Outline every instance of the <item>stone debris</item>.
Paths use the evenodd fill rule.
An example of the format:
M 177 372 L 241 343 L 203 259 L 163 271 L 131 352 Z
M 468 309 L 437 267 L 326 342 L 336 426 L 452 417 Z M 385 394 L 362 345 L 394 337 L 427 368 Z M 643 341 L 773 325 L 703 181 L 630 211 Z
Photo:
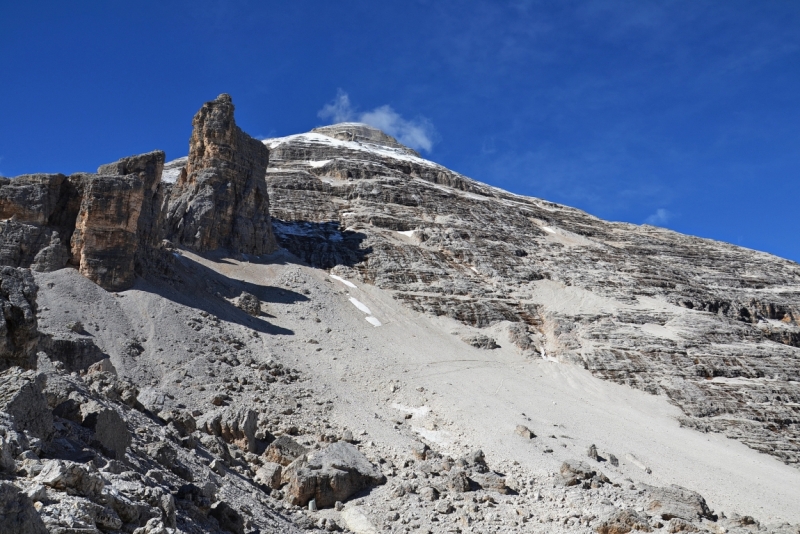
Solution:
M 477 335 L 462 337 L 462 340 L 466 343 L 474 347 L 479 349 L 490 350 L 495 349 L 500 347 L 493 338 L 483 335 Z
M 258 317 L 261 313 L 261 302 L 258 298 L 251 294 L 244 291 L 236 300 L 236 306 L 249 314 Z
M 318 507 L 331 507 L 338 501 L 345 501 L 353 494 L 371 485 L 383 484 L 386 477 L 360 453 L 354 445 L 344 442 L 337 442 L 321 450 L 309 454 L 303 463 L 291 476 L 286 491 L 287 500 L 292 504 L 304 506 L 313 498 Z
M 800 278 L 794 266 L 768 256 L 648 228 L 605 223 L 580 212 L 492 189 L 424 160 L 389 136 L 362 124 L 318 128 L 311 138 L 255 141 L 235 126 L 231 98 L 223 94 L 196 114 L 188 159 L 165 165 L 163 152 L 133 156 L 99 168 L 97 174 L 29 175 L 0 182 L 0 302 L 5 316 L 0 345 L 0 532 L 78 534 L 137 534 L 297 532 L 599 532 L 753 532 L 800 533 L 796 524 L 767 525 L 748 515 L 715 513 L 700 494 L 680 486 L 659 487 L 643 484 L 651 470 L 630 453 L 624 462 L 575 436 L 537 437 L 524 423 L 498 432 L 526 458 L 499 458 L 492 444 L 477 450 L 480 433 L 471 436 L 441 413 L 440 388 L 398 365 L 379 381 L 354 366 L 347 351 L 375 349 L 357 330 L 343 332 L 341 310 L 326 310 L 326 302 L 347 301 L 346 292 L 383 288 L 412 310 L 461 322 L 466 344 L 492 350 L 506 333 L 513 350 L 479 354 L 455 341 L 470 360 L 492 365 L 510 356 L 526 364 L 581 365 L 598 376 L 664 395 L 684 411 L 683 426 L 730 433 L 732 420 L 740 421 L 735 438 L 792 464 L 798 457 L 787 399 L 793 398 L 799 314 L 791 293 Z M 530 293 L 550 285 L 589 291 L 618 303 L 615 312 L 555 311 Z M 309 379 L 317 365 L 345 383 L 364 379 L 363 398 L 319 387 Z M 232 273 L 256 267 L 281 245 L 268 269 L 280 274 L 256 284 Z M 366 400 L 369 419 L 350 429 L 342 422 Z M 541 429 L 550 414 L 523 415 L 521 421 Z M 665 312 L 635 307 L 646 298 L 661 302 Z M 563 461 L 569 452 L 592 459 Z M 301 263 L 333 270 L 318 273 Z M 175 182 L 162 181 L 165 166 Z M 716 377 L 741 379 L 732 385 Z

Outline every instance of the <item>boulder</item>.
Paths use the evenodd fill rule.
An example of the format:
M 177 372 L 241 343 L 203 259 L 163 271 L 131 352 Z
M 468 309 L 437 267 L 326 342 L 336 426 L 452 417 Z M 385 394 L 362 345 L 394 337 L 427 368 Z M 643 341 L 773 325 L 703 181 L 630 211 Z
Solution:
M 479 334 L 478 335 L 466 336 L 461 338 L 464 342 L 474 347 L 479 349 L 490 350 L 494 349 L 499 348 L 499 346 L 494 339 L 485 335 Z
M 0 322 L 0 371 L 14 365 L 29 369 L 35 367 L 36 352 L 39 336 L 37 328 L 36 308 L 36 299 L 38 288 L 30 271 L 26 269 L 19 269 L 5 266 L 0 269 L 0 306 L 2 310 L 4 321 Z
M 10 418 L 16 430 L 20 432 L 24 431 L 37 438 L 47 440 L 53 432 L 53 417 L 43 391 L 46 384 L 46 376 L 29 370 L 25 371 L 19 368 L 13 368 L 0 373 L 0 412 L 5 412 Z
M 230 95 L 222 94 L 215 100 L 205 103 L 194 118 L 187 163 L 170 194 L 167 222 L 167 238 L 202 253 L 224 247 L 234 252 L 259 255 L 277 250 L 269 212 L 269 198 L 265 179 L 269 153 L 264 144 L 246 134 L 235 124 L 233 104 Z
M 296 471 L 285 489 L 287 500 L 294 505 L 306 506 L 311 499 L 315 499 L 319 508 L 333 506 L 338 500 L 343 502 L 355 493 L 371 485 L 385 483 L 385 478 L 379 469 L 370 463 L 366 458 L 354 445 L 344 442 L 337 442 L 324 449 L 309 454 L 305 465 Z
M 261 303 L 259 299 L 250 293 L 244 292 L 236 299 L 236 306 L 252 316 L 259 316 L 261 313 Z
M 95 438 L 105 453 L 112 458 L 120 459 L 124 458 L 126 450 L 130 446 L 132 439 L 131 434 L 124 419 L 113 409 L 105 407 L 94 401 L 90 401 L 80 406 L 81 422 L 82 426 L 93 430 Z
M 584 462 L 575 460 L 566 460 L 559 470 L 565 486 L 572 486 L 582 484 L 584 488 L 595 488 L 611 481 L 602 473 L 594 469 L 589 465 Z
M 258 483 L 266 486 L 272 489 L 279 489 L 281 485 L 282 473 L 283 468 L 279 463 L 267 462 L 257 470 L 254 479 Z
M 244 521 L 240 514 L 228 504 L 222 501 L 218 501 L 211 505 L 209 515 L 216 519 L 221 529 L 232 534 L 244 534 Z
M 279 437 L 269 445 L 264 453 L 264 457 L 266 461 L 277 463 L 283 466 L 287 466 L 301 456 L 307 453 L 307 449 L 288 436 L 284 435 Z
M 675 518 L 691 521 L 702 519 L 716 520 L 716 517 L 707 505 L 706 501 L 700 494 L 677 485 L 671 485 L 667 487 L 646 487 L 649 498 L 648 511 L 666 521 Z
M 612 515 L 598 525 L 595 530 L 599 534 L 626 534 L 633 531 L 648 532 L 652 532 L 652 528 L 649 524 L 647 517 L 631 509 L 624 509 L 613 513 Z
M 470 490 L 470 483 L 465 471 L 461 469 L 451 469 L 448 475 L 447 485 L 450 490 L 457 493 L 462 493 Z
M 104 481 L 99 474 L 90 470 L 87 466 L 74 462 L 62 460 L 48 460 L 34 480 L 44 485 L 60 491 L 68 491 L 89 497 L 100 495 L 104 486 Z
M 240 407 L 236 408 L 226 407 L 202 416 L 197 422 L 197 428 L 209 434 L 221 437 L 228 443 L 233 443 L 248 452 L 254 452 L 258 449 L 255 435 L 257 424 L 257 413 L 251 409 Z
M 47 534 L 47 530 L 33 503 L 29 497 L 14 485 L 8 482 L 0 482 L 0 532 L 19 534 Z
M 522 425 L 517 425 L 514 433 L 526 439 L 531 439 L 537 436 L 526 426 Z

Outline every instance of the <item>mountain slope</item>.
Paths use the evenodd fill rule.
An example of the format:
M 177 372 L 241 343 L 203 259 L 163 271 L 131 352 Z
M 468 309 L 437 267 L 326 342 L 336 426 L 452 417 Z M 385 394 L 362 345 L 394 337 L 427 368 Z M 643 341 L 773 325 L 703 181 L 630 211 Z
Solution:
M 724 243 L 687 236 L 659 228 L 602 221 L 576 209 L 511 194 L 476 182 L 384 141 L 379 134 L 354 136 L 354 125 L 344 124 L 265 142 L 271 151 L 267 178 L 279 243 L 311 264 L 376 285 L 415 310 L 436 316 L 448 316 L 470 326 L 484 327 L 507 320 L 509 340 L 525 355 L 579 364 L 598 376 L 667 397 L 683 410 L 682 423 L 700 430 L 720 432 L 792 465 L 800 462 L 800 266 L 790 261 Z

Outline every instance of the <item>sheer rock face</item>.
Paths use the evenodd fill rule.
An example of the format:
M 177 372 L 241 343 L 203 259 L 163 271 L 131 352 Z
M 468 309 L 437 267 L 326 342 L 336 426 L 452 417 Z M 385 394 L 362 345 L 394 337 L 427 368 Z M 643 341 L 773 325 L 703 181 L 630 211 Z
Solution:
M 13 219 L 19 222 L 40 225 L 47 224 L 51 216 L 58 206 L 61 195 L 62 185 L 67 178 L 61 174 L 34 174 L 20 176 L 13 179 L 0 178 L 0 219 Z
M 129 288 L 132 284 L 135 275 L 134 268 L 134 257 L 138 244 L 137 230 L 143 201 L 144 187 L 142 180 L 135 176 L 98 176 L 89 177 L 84 186 L 84 193 L 71 244 L 73 262 L 77 263 L 80 273 L 107 290 L 120 290 Z
M 163 151 L 155 151 L 148 153 L 124 158 L 113 163 L 101 166 L 98 170 L 98 174 L 119 176 L 136 175 L 142 183 L 142 200 L 137 227 L 140 247 L 155 246 L 161 241 L 164 215 L 163 205 L 164 201 L 164 185 L 161 181 L 162 172 L 164 167 L 165 155 Z
M 264 178 L 269 158 L 269 151 L 262 143 L 250 137 L 237 127 L 234 120 L 234 107 L 229 95 L 223 94 L 215 100 L 206 103 L 194 117 L 188 161 L 170 195 L 167 231 L 178 243 L 201 252 L 224 248 L 237 252 L 258 255 L 272 252 L 277 249 L 269 214 L 269 199 Z
M 38 271 L 47 272 L 63 268 L 69 263 L 78 267 L 83 274 L 106 289 L 113 290 L 127 289 L 133 283 L 135 262 L 159 243 L 163 224 L 164 185 L 160 180 L 164 162 L 164 152 L 157 151 L 123 159 L 100 167 L 98 174 L 80 173 L 66 177 L 62 175 L 26 175 L 11 179 L 0 180 L 0 217 L 8 219 L 0 223 L 0 264 L 18 267 L 30 267 Z
M 0 267 L 0 308 L 2 308 L 3 320 L 0 324 L 0 371 L 12 366 L 17 366 L 30 369 L 35 367 L 36 350 L 39 338 L 36 314 L 36 297 L 38 289 L 30 270 L 7 267 Z
M 686 413 L 681 423 L 701 430 L 721 432 L 793 465 L 800 462 L 800 268 L 795 262 L 720 242 L 683 235 L 660 228 L 602 221 L 582 211 L 542 200 L 511 194 L 475 181 L 419 157 L 366 126 L 344 124 L 318 129 L 313 132 L 264 141 L 271 150 L 267 180 L 278 243 L 311 264 L 382 287 L 414 310 L 433 315 L 445 315 L 477 329 L 508 321 L 508 340 L 524 354 L 581 365 L 600 377 L 668 397 Z

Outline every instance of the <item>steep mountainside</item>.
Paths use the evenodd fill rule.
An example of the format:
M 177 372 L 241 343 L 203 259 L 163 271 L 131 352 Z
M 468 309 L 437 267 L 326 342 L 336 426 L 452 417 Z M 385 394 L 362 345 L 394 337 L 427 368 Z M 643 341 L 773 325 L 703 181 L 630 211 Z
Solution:
M 793 465 L 800 462 L 800 265 L 771 255 L 649 226 L 607 222 L 571 208 L 536 199 L 518 196 L 481 184 L 424 159 L 378 131 L 362 125 L 342 124 L 265 142 L 271 149 L 268 183 L 279 243 L 312 265 L 331 269 L 393 292 L 394 297 L 422 313 L 448 316 L 468 325 L 483 327 L 507 320 L 509 340 L 528 356 L 578 363 L 598 376 L 668 397 L 684 411 L 683 423 L 700 430 L 721 432 Z
M 261 143 L 237 128 L 230 96 L 222 94 L 195 114 L 188 156 L 167 162 L 162 151 L 123 158 L 92 173 L 32 175 L 0 180 L 0 484 L 0 534 L 253 534 L 302 532 L 485 533 L 800 533 L 800 265 L 769 255 L 651 227 L 606 222 L 574 209 L 497 190 L 432 163 L 381 131 L 350 122 Z

